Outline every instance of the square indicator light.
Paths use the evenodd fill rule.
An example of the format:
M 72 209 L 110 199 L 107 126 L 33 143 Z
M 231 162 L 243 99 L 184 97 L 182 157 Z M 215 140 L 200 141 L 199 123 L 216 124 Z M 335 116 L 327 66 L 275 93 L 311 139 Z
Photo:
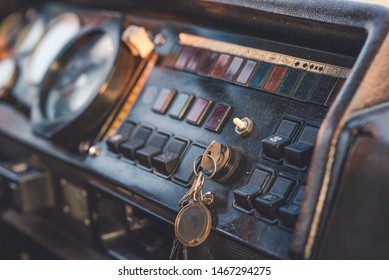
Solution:
M 271 93 L 275 93 L 283 80 L 284 77 L 287 72 L 288 68 L 283 66 L 274 66 L 274 67 L 270 73 L 268 78 L 266 82 L 263 86 L 262 88 L 263 90 Z
M 281 85 L 278 89 L 278 91 L 277 93 L 284 96 L 288 96 L 292 95 L 296 84 L 297 84 L 301 77 L 303 73 L 304 72 L 298 69 L 290 68 L 288 72 L 287 72 L 283 81 Z
M 157 113 L 161 114 L 165 114 L 169 106 L 174 98 L 176 94 L 176 91 L 171 89 L 163 88 L 165 89 L 162 89 L 152 107 L 152 110 Z
M 186 66 L 186 70 L 191 72 L 195 72 L 196 71 L 198 66 L 200 63 L 205 51 L 204 49 L 200 49 L 198 48 L 194 50 L 193 54 L 189 60 Z
M 228 116 L 231 111 L 231 107 L 225 104 L 219 103 L 214 107 L 214 109 L 208 118 L 205 124 L 205 128 L 212 131 L 216 132 L 220 132 L 224 123 Z
M 301 81 L 293 96 L 294 99 L 305 101 L 310 93 L 316 82 L 319 76 L 320 75 L 310 72 L 305 72 L 305 74 L 301 80 Z
M 188 61 L 191 57 L 193 53 L 194 49 L 193 47 L 185 46 L 181 51 L 175 63 L 175 68 L 180 69 L 184 69 Z
M 313 90 L 308 100 L 310 102 L 315 103 L 321 105 L 324 103 L 336 79 L 335 77 L 324 75 L 322 75 L 316 86 Z
M 325 104 L 327 106 L 332 106 L 336 98 L 339 93 L 345 82 L 345 79 L 338 79 L 335 84 L 330 95 L 327 100 Z
M 191 104 L 195 96 L 187 94 L 181 93 L 179 94 L 178 94 L 173 103 L 169 114 L 171 117 L 176 119 L 181 120 L 183 119 Z
M 200 63 L 197 70 L 197 73 L 204 75 L 208 75 L 219 56 L 219 53 L 218 53 L 211 51 L 206 51 L 204 55 L 203 54 L 203 58 Z
M 249 83 L 249 86 L 252 87 L 256 88 L 260 88 L 265 80 L 269 71 L 272 67 L 272 65 L 268 63 L 262 62 L 260 62 L 256 70 Z
M 240 57 L 233 57 L 233 58 L 230 65 L 229 66 L 224 75 L 224 79 L 228 81 L 233 81 L 239 70 L 244 60 Z
M 243 85 L 247 84 L 248 81 L 255 68 L 257 64 L 257 62 L 252 60 L 247 60 L 237 78 L 236 77 L 236 82 Z
M 198 98 L 193 105 L 186 119 L 188 123 L 199 126 L 201 124 L 205 117 L 213 101 L 201 98 Z
M 221 78 L 226 70 L 226 69 L 229 64 L 231 60 L 231 56 L 226 54 L 221 54 L 217 60 L 210 73 L 210 75 L 217 78 Z

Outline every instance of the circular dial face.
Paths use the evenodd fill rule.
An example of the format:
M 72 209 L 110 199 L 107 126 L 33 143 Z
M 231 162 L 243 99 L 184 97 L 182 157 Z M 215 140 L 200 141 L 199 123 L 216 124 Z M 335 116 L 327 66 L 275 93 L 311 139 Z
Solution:
M 45 31 L 40 41 L 32 53 L 27 64 L 26 75 L 27 73 L 27 81 L 33 84 L 37 84 L 40 83 L 51 64 L 54 59 L 63 48 L 78 32 L 80 28 L 80 23 L 79 18 L 74 14 L 70 13 L 60 14 L 57 18 L 56 17 Z
M 99 93 L 99 91 L 105 81 L 110 70 L 111 63 L 115 56 L 114 51 L 114 43 L 110 35 L 100 32 L 88 36 L 80 40 L 68 50 L 58 62 L 54 62 L 52 68 L 53 72 L 52 77 L 48 76 L 51 79 L 44 104 L 43 112 L 47 119 L 54 121 L 70 116 L 76 113 L 83 108 L 87 107 Z M 56 71 L 56 67 L 61 68 Z
M 43 19 L 39 17 L 38 17 L 27 23 L 27 25 L 23 27 L 18 36 L 16 40 L 15 47 L 15 53 L 18 54 L 23 54 L 28 52 L 32 50 L 37 44 L 39 40 L 44 32 L 45 28 L 45 24 Z
M 21 14 L 17 13 L 13 13 L 5 18 L 0 24 L 0 59 L 9 55 L 10 54 L 8 54 L 11 42 L 14 38 L 14 36 L 19 28 L 23 20 L 23 18 Z
M 8 89 L 12 87 L 13 82 L 15 78 L 16 70 L 16 65 L 14 60 L 10 58 L 8 58 L 0 61 L 0 90 Z

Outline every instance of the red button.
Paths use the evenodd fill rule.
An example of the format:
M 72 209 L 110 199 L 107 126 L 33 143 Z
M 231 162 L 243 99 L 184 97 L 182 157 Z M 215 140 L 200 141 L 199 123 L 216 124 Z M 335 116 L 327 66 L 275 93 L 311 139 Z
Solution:
M 279 66 L 275 66 L 271 72 L 267 80 L 262 89 L 268 92 L 275 93 L 283 80 L 284 77 L 287 72 L 288 68 L 287 67 Z
M 186 70 L 193 72 L 195 72 L 196 71 L 198 66 L 200 63 L 202 58 L 205 51 L 204 49 L 195 49 L 195 50 L 193 53 L 193 54 L 189 60 L 186 66 Z
M 164 88 L 164 89 L 161 90 L 158 97 L 154 103 L 152 109 L 154 112 L 162 114 L 165 114 L 174 97 L 175 97 L 176 91 L 174 90 Z
M 205 128 L 215 132 L 220 132 L 224 123 L 228 116 L 231 110 L 230 106 L 224 104 L 218 103 L 211 114 L 208 118 L 205 124 Z
M 231 60 L 231 56 L 226 54 L 221 54 L 215 64 L 211 72 L 210 71 L 210 75 L 215 77 L 217 78 L 221 78 L 226 70 L 226 69 L 228 65 Z
M 175 63 L 175 67 L 178 69 L 184 69 L 188 61 L 191 57 L 193 53 L 194 49 L 195 48 L 191 47 L 185 46 L 181 51 L 181 52 L 178 57 Z
M 327 106 L 332 106 L 336 98 L 343 86 L 345 81 L 345 79 L 338 79 L 335 84 L 332 91 L 325 104 Z
M 201 124 L 205 117 L 212 103 L 212 101 L 201 98 L 198 98 L 192 107 L 186 119 L 188 123 L 190 123 L 198 126 Z

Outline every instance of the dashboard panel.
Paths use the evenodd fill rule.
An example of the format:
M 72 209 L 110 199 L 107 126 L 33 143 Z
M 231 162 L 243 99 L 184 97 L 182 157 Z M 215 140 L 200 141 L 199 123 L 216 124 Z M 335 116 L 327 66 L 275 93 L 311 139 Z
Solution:
M 368 93 L 367 71 L 379 55 L 388 28 L 385 7 L 345 1 L 346 10 L 330 3 L 324 7 L 307 1 L 299 13 L 293 4 L 261 2 L 230 3 L 207 1 L 181 3 L 168 1 L 163 5 L 150 1 L 146 3 L 113 1 L 109 3 L 83 3 L 21 3 L 6 15 L 0 25 L 0 181 L 1 223 L 0 230 L 2 258 L 19 258 L 110 259 L 206 259 L 385 258 L 384 247 L 376 255 L 369 245 L 373 239 L 378 249 L 386 241 L 369 234 L 353 240 L 364 244 L 356 251 L 350 241 L 344 246 L 331 247 L 341 232 L 342 239 L 350 233 L 337 222 L 344 216 L 339 199 L 352 192 L 341 176 L 360 170 L 350 170 L 348 160 L 358 148 L 356 144 L 367 121 L 350 121 L 361 111 L 386 104 L 385 90 L 373 97 Z M 365 181 L 374 182 L 367 171 Z M 369 226 L 367 218 L 359 227 Z M 346 18 L 352 12 L 360 17 Z M 369 23 L 377 28 L 368 30 Z M 355 216 L 351 223 L 359 223 Z M 384 236 L 385 227 L 379 231 Z

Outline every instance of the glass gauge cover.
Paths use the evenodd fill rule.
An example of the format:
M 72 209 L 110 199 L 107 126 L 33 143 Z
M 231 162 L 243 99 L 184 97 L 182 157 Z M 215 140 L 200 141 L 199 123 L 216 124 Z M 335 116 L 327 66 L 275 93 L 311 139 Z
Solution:
M 55 57 L 59 54 L 64 47 L 80 30 L 80 21 L 78 16 L 72 13 L 64 13 L 55 18 L 49 25 L 38 43 L 28 59 L 26 73 L 26 80 L 33 84 L 38 84 L 40 83 Z
M 88 106 L 99 92 L 99 88 L 110 70 L 109 66 L 114 56 L 114 44 L 110 35 L 97 32 L 88 36 L 77 44 L 77 48 L 71 48 L 74 50 L 62 58 L 60 64 L 60 68 L 54 75 L 50 88 L 47 93 L 46 99 L 44 103 L 43 112 L 47 119 L 55 121 L 73 115 L 83 108 Z
M 40 17 L 36 17 L 27 23 L 20 31 L 15 43 L 14 52 L 18 55 L 24 54 L 30 52 L 37 44 L 39 40 L 42 36 L 44 32 L 45 28 L 45 23 L 44 19 Z
M 140 61 L 131 54 L 130 50 L 121 44 L 120 38 L 121 32 L 120 21 L 110 21 L 98 27 L 84 28 L 54 60 L 39 86 L 39 102 L 32 104 L 32 120 L 34 132 L 63 146 L 76 147 L 79 142 L 100 132 L 100 128 L 114 116 L 127 95 L 130 87 L 140 71 L 136 71 Z

